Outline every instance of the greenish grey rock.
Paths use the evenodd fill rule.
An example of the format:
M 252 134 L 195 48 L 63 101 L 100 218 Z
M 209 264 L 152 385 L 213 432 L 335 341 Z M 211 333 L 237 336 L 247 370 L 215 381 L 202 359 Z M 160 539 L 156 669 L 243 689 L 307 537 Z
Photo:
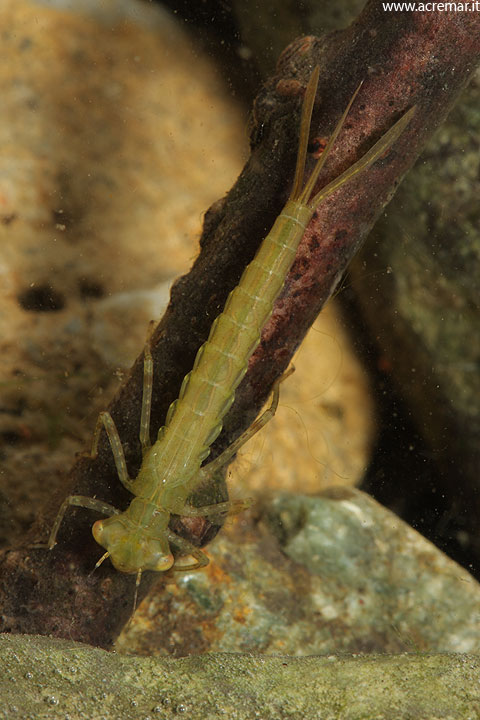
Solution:
M 480 652 L 480 586 L 468 572 L 457 565 L 422 536 L 367 495 L 356 490 L 334 489 L 318 497 L 281 494 L 267 503 L 259 518 L 242 517 L 225 527 L 209 548 L 211 564 L 202 572 L 177 573 L 151 593 L 139 609 L 134 626 L 118 640 L 117 649 L 145 654 L 181 655 L 212 652 L 251 652 L 264 654 L 313 655 L 337 652 Z
M 0 635 L 0 720 L 76 720 L 82 718 L 109 720 L 192 718 L 196 720 L 223 718 L 231 720 L 291 720 L 308 718 L 321 720 L 394 720 L 474 719 L 480 717 L 480 657 L 472 655 L 440 654 L 436 655 L 404 654 L 396 656 L 338 656 L 298 658 L 224 654 L 179 658 L 151 658 L 127 657 L 79 644 L 35 636 L 16 636 Z

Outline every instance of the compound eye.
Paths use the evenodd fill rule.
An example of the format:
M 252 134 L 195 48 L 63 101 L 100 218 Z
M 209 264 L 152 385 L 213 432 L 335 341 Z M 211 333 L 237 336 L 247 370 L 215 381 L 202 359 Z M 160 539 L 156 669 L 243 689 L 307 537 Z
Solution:
M 170 554 L 160 556 L 157 560 L 156 559 L 154 570 L 159 572 L 163 572 L 169 569 L 173 566 L 174 562 L 174 558 L 172 553 L 168 553 Z
M 97 543 L 101 545 L 102 543 L 102 538 L 104 529 L 103 524 L 103 520 L 98 520 L 93 524 L 92 529 L 92 534 Z

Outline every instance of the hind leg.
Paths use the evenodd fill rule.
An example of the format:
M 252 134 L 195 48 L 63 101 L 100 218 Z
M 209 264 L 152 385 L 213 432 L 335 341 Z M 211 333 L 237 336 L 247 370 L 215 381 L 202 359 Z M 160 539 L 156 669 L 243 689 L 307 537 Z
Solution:
M 279 399 L 279 386 L 285 380 L 294 372 L 295 368 L 292 365 L 280 378 L 276 380 L 273 386 L 272 399 L 270 406 L 257 418 L 247 430 L 243 433 L 227 448 L 214 460 L 207 464 L 202 470 L 205 475 L 210 477 L 216 472 L 225 466 L 244 444 L 245 444 L 271 420 L 274 416 L 278 407 Z

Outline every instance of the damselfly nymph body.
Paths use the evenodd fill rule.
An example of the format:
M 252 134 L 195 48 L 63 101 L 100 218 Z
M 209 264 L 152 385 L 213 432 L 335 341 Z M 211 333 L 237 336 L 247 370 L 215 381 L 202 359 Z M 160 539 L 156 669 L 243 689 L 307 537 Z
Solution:
M 272 417 L 278 404 L 278 380 L 275 386 L 271 406 L 255 423 L 215 460 L 202 466 L 222 428 L 223 418 L 233 403 L 236 389 L 246 372 L 249 359 L 259 343 L 262 331 L 294 260 L 298 245 L 310 220 L 325 198 L 381 157 L 399 137 L 411 119 L 414 107 L 403 115 L 364 156 L 314 195 L 315 185 L 360 88 L 354 94 L 305 184 L 303 182 L 311 118 L 319 76 L 318 67 L 313 72 L 306 88 L 302 111 L 298 155 L 293 187 L 287 202 L 250 264 L 246 267 L 237 286 L 230 294 L 222 312 L 213 323 L 208 339 L 198 351 L 192 371 L 184 379 L 178 399 L 170 406 L 165 423 L 152 446 L 150 439 L 150 415 L 153 364 L 148 342 L 145 350 L 143 399 L 140 431 L 143 459 L 138 475 L 133 479 L 129 477 L 121 443 L 111 416 L 105 412 L 99 416 L 91 456 L 96 456 L 99 433 L 104 427 L 110 441 L 120 481 L 135 496 L 124 513 L 100 500 L 79 495 L 70 496 L 64 501 L 51 532 L 47 547 L 52 548 L 65 512 L 70 505 L 85 507 L 110 516 L 93 524 L 94 539 L 106 550 L 96 566 L 109 557 L 117 570 L 136 574 L 138 587 L 143 570 L 166 571 L 175 563 L 170 545 L 195 559 L 179 569 L 193 569 L 207 565 L 208 559 L 202 551 L 169 529 L 170 514 L 213 518 L 241 511 L 250 501 L 235 501 L 200 507 L 191 506 L 187 500 L 197 486 L 227 464 L 240 447 Z

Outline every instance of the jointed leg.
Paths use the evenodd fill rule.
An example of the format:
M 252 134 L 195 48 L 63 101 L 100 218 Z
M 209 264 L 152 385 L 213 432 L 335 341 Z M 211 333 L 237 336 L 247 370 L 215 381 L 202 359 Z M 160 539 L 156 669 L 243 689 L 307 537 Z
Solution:
M 179 548 L 182 553 L 193 556 L 196 562 L 185 565 L 178 565 L 175 562 L 174 569 L 180 571 L 186 571 L 198 569 L 207 566 L 209 562 L 208 557 L 197 547 L 185 539 L 177 535 L 171 531 L 167 530 L 167 535 L 169 542 Z
M 272 401 L 270 405 L 252 425 L 218 457 L 199 471 L 207 478 L 210 477 L 224 466 L 240 448 L 268 422 L 274 416 L 278 406 L 279 398 L 279 385 L 295 371 L 293 366 L 274 383 Z M 199 507 L 186 504 L 182 509 L 180 514 L 189 517 L 210 517 L 231 515 L 239 513 L 251 506 L 253 501 L 250 497 L 243 500 L 235 500 Z
M 227 448 L 214 460 L 206 465 L 202 470 L 207 475 L 211 476 L 227 464 L 236 452 L 246 443 L 274 417 L 278 406 L 279 398 L 279 384 L 289 377 L 294 371 L 294 367 L 292 366 L 273 384 L 273 392 L 271 405 L 261 414 L 259 418 Z
M 102 426 L 104 427 L 111 447 L 119 479 L 126 489 L 132 491 L 133 482 L 129 477 L 122 445 L 114 422 L 109 412 L 105 411 L 99 414 L 94 434 L 90 456 L 96 458 L 98 451 L 98 444 Z
M 112 451 L 119 479 L 130 492 L 133 488 L 133 481 L 129 478 L 123 448 L 114 422 L 109 412 L 105 411 L 99 414 L 94 432 L 90 457 L 93 459 L 97 457 L 99 440 L 102 427 L 105 429 Z M 108 516 L 121 512 L 104 501 L 80 495 L 73 495 L 67 497 L 62 504 L 54 523 L 46 546 L 40 543 L 34 547 L 46 547 L 51 550 L 55 545 L 58 532 L 68 506 L 78 506 L 93 510 Z M 144 377 L 140 432 L 140 436 L 143 452 L 151 446 L 149 433 L 152 389 L 153 381 L 153 362 L 148 338 L 145 348 L 144 357 Z
M 98 454 L 98 444 L 102 427 L 104 427 L 111 447 L 119 479 L 126 488 L 131 491 L 132 487 L 132 482 L 129 478 L 122 446 L 115 424 L 110 414 L 106 411 L 99 414 L 95 428 L 90 456 L 93 460 Z M 66 511 L 71 506 L 75 506 L 82 507 L 99 512 L 105 515 L 110 516 L 121 512 L 111 505 L 103 501 L 93 498 L 81 495 L 71 495 L 64 500 L 53 524 L 47 544 L 38 544 L 34 547 L 52 549 L 55 545 L 58 532 Z
M 90 457 L 95 458 L 98 452 L 98 444 L 102 426 L 105 428 L 112 451 L 119 479 L 128 490 L 132 492 L 133 482 L 129 477 L 123 449 L 119 435 L 110 413 L 103 411 L 98 417 L 93 439 Z M 153 380 L 153 361 L 150 348 L 150 332 L 144 349 L 144 365 L 143 388 L 140 430 L 139 435 L 143 453 L 151 447 L 150 434 L 150 421 Z
M 51 550 L 55 545 L 58 532 L 66 511 L 71 506 L 82 507 L 99 512 L 107 516 L 111 516 L 120 512 L 119 510 L 107 503 L 97 499 L 79 495 L 73 495 L 67 497 L 62 504 L 53 525 L 47 544 L 40 544 L 33 546 L 37 548 L 46 548 Z

